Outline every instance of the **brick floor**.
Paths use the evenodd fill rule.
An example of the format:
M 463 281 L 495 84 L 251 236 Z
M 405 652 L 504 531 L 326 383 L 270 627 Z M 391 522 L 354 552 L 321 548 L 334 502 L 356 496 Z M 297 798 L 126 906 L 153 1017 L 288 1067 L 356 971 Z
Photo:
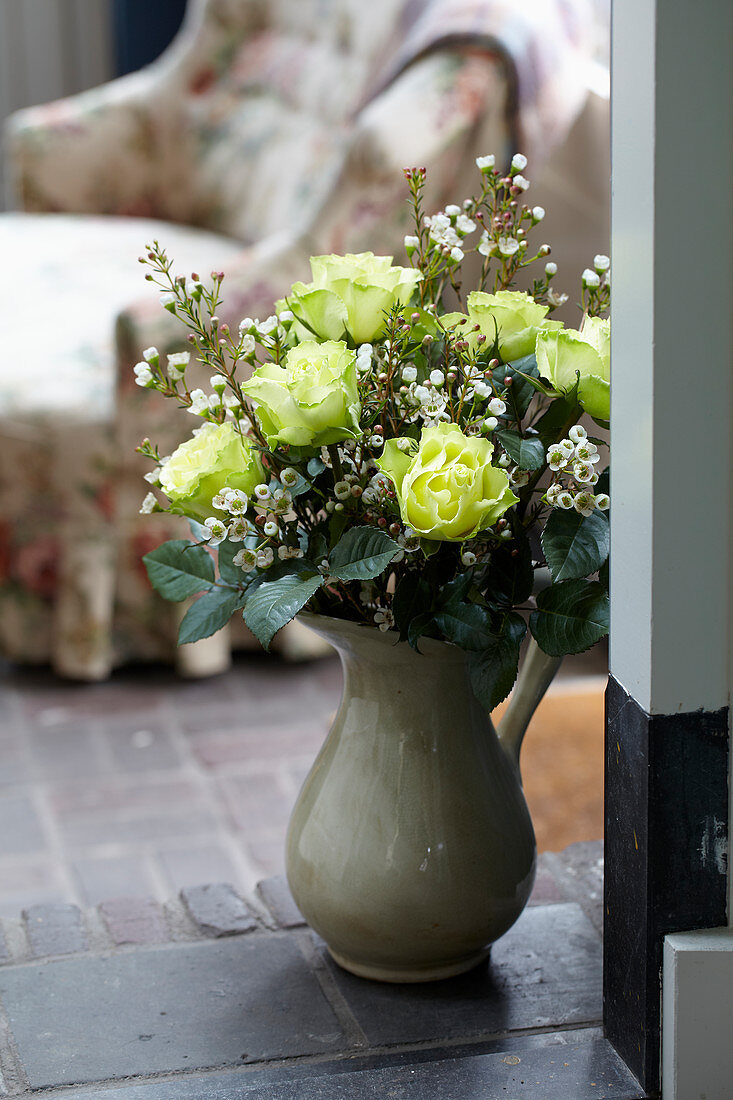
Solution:
M 164 666 L 121 669 L 106 683 L 83 685 L 61 681 L 44 669 L 19 669 L 0 665 L 0 917 L 12 917 L 34 904 L 72 903 L 85 908 L 116 898 L 139 898 L 163 904 L 183 889 L 213 882 L 229 883 L 250 897 L 258 880 L 282 872 L 284 835 L 291 806 L 328 729 L 339 700 L 342 676 L 336 658 L 293 666 L 273 656 L 241 655 L 227 674 L 201 681 L 181 681 Z M 600 835 L 601 743 L 600 700 L 604 655 L 601 651 L 567 662 L 566 676 L 597 676 L 590 681 L 591 712 L 581 706 L 571 713 L 561 700 L 544 704 L 547 715 L 572 717 L 564 739 L 538 715 L 523 762 L 525 781 L 543 848 L 555 848 Z M 553 794 L 552 776 L 570 786 Z M 581 767 L 582 782 L 573 784 L 572 768 Z

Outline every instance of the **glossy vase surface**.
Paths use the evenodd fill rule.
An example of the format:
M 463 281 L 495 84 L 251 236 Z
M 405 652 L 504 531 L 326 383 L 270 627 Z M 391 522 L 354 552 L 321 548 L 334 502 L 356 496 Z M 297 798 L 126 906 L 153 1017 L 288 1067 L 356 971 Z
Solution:
M 472 694 L 465 651 L 447 643 L 423 639 L 418 654 L 405 643 L 395 644 L 396 634 L 346 621 L 306 614 L 300 618 L 339 652 L 344 672 L 343 698 L 327 738 L 304 784 L 291 816 L 286 845 L 287 876 L 295 900 L 311 927 L 322 936 L 336 962 L 356 974 L 385 981 L 416 982 L 448 977 L 470 969 L 487 957 L 490 945 L 514 923 L 528 900 L 535 874 L 536 846 L 517 764 L 518 749 L 501 744 L 490 718 Z

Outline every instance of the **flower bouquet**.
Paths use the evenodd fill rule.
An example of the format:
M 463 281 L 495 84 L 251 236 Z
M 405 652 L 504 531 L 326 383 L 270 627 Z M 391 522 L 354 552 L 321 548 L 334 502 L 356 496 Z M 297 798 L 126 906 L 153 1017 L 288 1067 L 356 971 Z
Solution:
M 405 238 L 406 267 L 371 253 L 311 258 L 312 282 L 297 282 L 265 321 L 245 318 L 235 331 L 218 319 L 223 274 L 178 276 L 157 241 L 142 259 L 165 307 L 186 325 L 191 351 L 162 356 L 151 347 L 135 369 L 137 383 L 176 401 L 202 422 L 189 439 L 164 460 L 148 439 L 138 449 L 155 462 L 142 512 L 165 510 L 188 517 L 193 537 L 166 542 L 144 558 L 151 584 L 168 600 L 194 599 L 181 622 L 179 642 L 192 642 L 218 631 L 237 612 L 266 648 L 278 630 L 298 614 L 342 651 L 351 692 L 364 700 L 363 668 L 376 669 L 371 692 L 388 709 L 409 696 L 409 707 L 391 715 L 404 756 L 410 722 L 417 742 L 447 741 L 479 783 L 471 823 L 481 849 L 468 860 L 475 880 L 477 861 L 496 849 L 496 820 L 481 824 L 488 783 L 496 783 L 495 809 L 512 785 L 504 811 L 514 823 L 482 891 L 504 899 L 446 954 L 432 948 L 429 927 L 440 925 L 430 902 L 424 912 L 425 952 L 417 951 L 425 878 L 386 897 L 383 886 L 396 849 L 375 840 L 395 829 L 406 787 L 382 805 L 362 757 L 345 777 L 307 781 L 299 805 L 306 807 L 288 842 L 289 875 L 297 901 L 341 963 L 370 976 L 415 980 L 465 970 L 518 915 L 532 883 L 535 850 L 516 768 L 521 730 L 507 752 L 485 759 L 485 715 L 509 694 L 517 678 L 520 647 L 528 629 L 540 678 L 565 654 L 584 651 L 608 632 L 608 484 L 601 457 L 605 442 L 591 434 L 593 420 L 606 429 L 609 416 L 609 261 L 602 255 L 582 276 L 580 329 L 568 329 L 552 315 L 567 299 L 556 291 L 549 246 L 529 244 L 545 210 L 524 203 L 526 158 L 517 154 L 506 174 L 489 157 L 478 158 L 479 193 L 430 217 L 423 210 L 424 168 L 405 169 L 416 232 Z M 335 871 L 316 854 L 316 833 L 336 838 L 348 813 L 377 818 L 374 835 L 358 849 L 353 897 L 332 904 L 332 896 L 350 875 Z M 366 898 L 377 890 L 391 930 L 408 920 L 403 946 L 384 954 L 384 927 L 368 932 L 369 950 L 355 947 L 344 931 L 355 913 L 363 930 Z M 452 826 L 442 812 L 432 832 L 403 856 L 408 867 L 430 866 Z M 346 702 L 322 756 L 329 759 L 366 724 Z M 413 791 L 424 817 L 429 778 L 423 761 Z M 449 713 L 434 700 L 442 668 L 449 668 Z M 470 253 L 479 275 L 466 296 L 461 270 Z M 190 379 L 196 359 L 210 377 L 208 392 Z M 534 264 L 530 291 L 513 290 L 518 276 Z M 361 779 L 373 804 L 358 805 Z M 466 801 L 466 779 L 456 788 L 456 801 Z M 374 709 L 375 736 L 387 712 Z M 404 760 L 391 759 L 386 771 L 403 768 Z M 321 900 L 307 897 L 306 879 Z

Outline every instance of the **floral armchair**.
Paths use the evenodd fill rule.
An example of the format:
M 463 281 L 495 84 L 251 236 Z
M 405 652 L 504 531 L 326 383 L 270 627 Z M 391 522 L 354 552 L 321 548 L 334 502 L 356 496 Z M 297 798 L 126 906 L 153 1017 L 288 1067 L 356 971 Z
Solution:
M 145 70 L 65 101 L 17 113 L 8 125 L 7 148 L 18 203 L 25 213 L 0 216 L 0 248 L 6 258 L 0 281 L 7 337 L 0 361 L 0 651 L 15 661 L 51 661 L 60 674 L 89 679 L 105 677 L 114 665 L 130 659 L 176 659 L 182 671 L 199 676 L 226 667 L 231 640 L 224 634 L 176 652 L 173 613 L 150 589 L 139 559 L 163 538 L 187 535 L 170 517 L 139 517 L 145 467 L 133 450 L 145 435 L 172 449 L 191 428 L 184 413 L 174 415 L 134 384 L 132 368 L 151 343 L 166 352 L 181 348 L 181 331 L 146 289 L 136 259 L 146 242 L 158 237 L 183 271 L 224 269 L 227 316 L 265 316 L 293 281 L 306 275 L 311 252 L 378 250 L 399 253 L 407 221 L 401 166 L 427 163 L 434 207 L 472 188 L 475 155 L 488 151 L 508 157 L 523 140 L 525 152 L 541 156 L 567 132 L 586 95 L 576 62 L 585 47 L 585 0 L 527 0 L 520 13 L 506 0 L 191 0 L 183 29 L 163 58 Z M 299 634 L 291 629 L 281 640 L 286 653 L 300 651 Z

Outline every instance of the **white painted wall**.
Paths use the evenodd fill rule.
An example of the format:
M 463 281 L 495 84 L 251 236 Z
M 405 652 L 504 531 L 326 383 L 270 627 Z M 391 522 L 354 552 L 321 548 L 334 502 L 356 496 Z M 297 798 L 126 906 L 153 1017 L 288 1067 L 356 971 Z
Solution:
M 113 76 L 110 0 L 0 0 L 0 124 L 16 109 L 66 96 L 104 82 Z M 2 152 L 0 149 L 0 207 L 4 193 Z
M 729 627 L 733 605 L 731 434 L 733 350 L 733 204 L 733 81 L 732 76 L 733 4 L 726 0 L 615 0 L 612 54 L 612 147 L 613 355 L 612 566 L 613 621 L 610 664 L 613 674 L 650 714 L 721 708 L 729 703 L 733 672 Z

